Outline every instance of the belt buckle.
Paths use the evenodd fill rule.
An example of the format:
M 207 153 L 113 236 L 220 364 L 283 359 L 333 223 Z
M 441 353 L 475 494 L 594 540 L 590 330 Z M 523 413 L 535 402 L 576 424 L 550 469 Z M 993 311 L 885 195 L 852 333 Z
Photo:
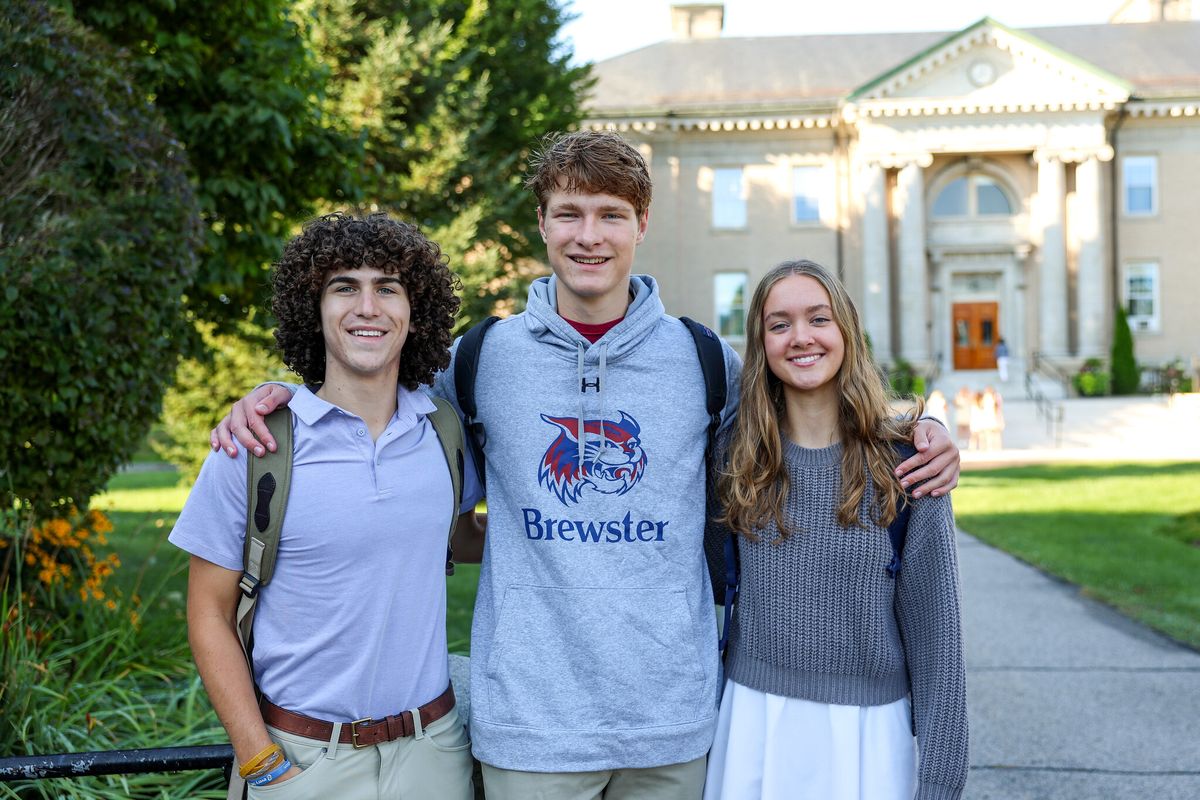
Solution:
M 352 746 L 356 749 L 362 749 L 371 746 L 371 744 L 359 744 L 358 739 L 359 733 L 357 727 L 358 725 L 373 722 L 373 718 L 368 717 L 356 720 L 350 723 L 352 739 Z

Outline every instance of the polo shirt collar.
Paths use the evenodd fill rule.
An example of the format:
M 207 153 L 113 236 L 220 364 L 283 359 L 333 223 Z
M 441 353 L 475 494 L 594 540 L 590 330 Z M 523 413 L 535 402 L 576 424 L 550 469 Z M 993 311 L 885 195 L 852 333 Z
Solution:
M 311 427 L 332 411 L 339 410 L 337 406 L 319 397 L 306 384 L 298 388 L 288 406 L 300 421 Z M 426 415 L 434 412 L 436 407 L 432 400 L 422 391 L 412 391 L 397 385 L 397 416 L 402 416 L 407 413 L 415 416 Z

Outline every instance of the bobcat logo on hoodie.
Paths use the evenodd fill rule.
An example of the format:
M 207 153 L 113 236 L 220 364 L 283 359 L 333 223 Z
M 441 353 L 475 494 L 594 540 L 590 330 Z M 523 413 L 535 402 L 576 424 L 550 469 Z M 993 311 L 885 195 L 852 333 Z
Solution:
M 540 418 L 557 429 L 557 435 L 547 449 L 539 467 L 539 482 L 565 505 L 578 502 L 586 486 L 602 494 L 623 495 L 639 482 L 648 460 L 640 442 L 640 425 L 627 413 L 620 411 L 619 421 L 584 419 L 583 444 L 580 448 L 579 419 L 572 417 L 555 417 L 542 414 Z

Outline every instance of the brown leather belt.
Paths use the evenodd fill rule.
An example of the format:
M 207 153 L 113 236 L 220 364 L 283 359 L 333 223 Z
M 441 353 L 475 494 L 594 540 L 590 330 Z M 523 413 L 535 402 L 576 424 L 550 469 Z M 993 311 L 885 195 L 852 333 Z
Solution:
M 415 728 L 411 711 L 406 710 L 378 721 L 366 718 L 343 724 L 338 742 L 361 748 L 413 735 Z M 263 698 L 259 704 L 264 722 L 268 725 L 292 734 L 312 739 L 328 741 L 332 734 L 333 723 L 315 719 L 284 709 Z M 443 717 L 453 709 L 456 703 L 452 685 L 443 694 L 417 709 L 423 728 Z

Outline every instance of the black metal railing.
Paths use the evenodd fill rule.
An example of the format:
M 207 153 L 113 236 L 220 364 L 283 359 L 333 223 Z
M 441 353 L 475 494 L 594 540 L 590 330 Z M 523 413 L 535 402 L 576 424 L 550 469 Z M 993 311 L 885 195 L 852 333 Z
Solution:
M 233 750 L 229 744 L 215 745 L 86 752 L 61 754 L 0 757 L 0 783 L 55 778 L 73 778 L 117 774 L 134 774 L 187 771 L 209 769 L 222 769 L 227 781 L 233 762 Z

